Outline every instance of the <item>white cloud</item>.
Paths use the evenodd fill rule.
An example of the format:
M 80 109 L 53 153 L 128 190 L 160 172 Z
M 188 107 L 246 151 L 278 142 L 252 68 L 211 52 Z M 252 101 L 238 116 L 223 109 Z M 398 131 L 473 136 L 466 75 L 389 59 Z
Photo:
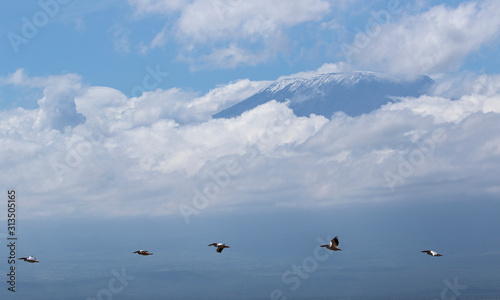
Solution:
M 249 65 L 253 66 L 265 61 L 275 54 L 266 50 L 258 51 L 253 51 L 240 47 L 234 43 L 232 43 L 226 47 L 215 49 L 208 55 L 202 55 L 195 59 L 190 55 L 187 56 L 183 54 L 178 57 L 182 60 L 188 61 L 193 65 L 190 69 L 194 70 L 208 68 L 235 68 L 242 65 Z
M 500 75 L 492 76 L 482 75 L 475 78 L 471 76 L 465 77 L 466 81 L 462 77 L 453 83 L 449 80 L 439 84 L 436 91 L 447 94 L 446 88 L 458 85 L 468 86 L 462 90 L 467 90 L 467 93 L 454 101 L 450 101 L 450 99 L 440 96 L 429 96 L 425 95 L 416 99 L 412 98 L 401 99 L 401 101 L 393 104 L 387 105 L 381 109 L 396 110 L 401 110 L 408 109 L 423 116 L 432 116 L 436 123 L 443 123 L 450 122 L 459 123 L 472 114 L 478 112 L 487 113 L 491 112 L 500 113 Z M 446 87 L 439 87 L 444 84 Z
M 470 195 L 493 195 L 499 190 L 497 181 L 500 159 L 500 133 L 497 129 L 500 118 L 500 78 L 496 76 L 476 76 L 474 89 L 454 100 L 439 95 L 426 95 L 413 100 L 409 98 L 355 118 L 339 113 L 330 120 L 320 116 L 298 117 L 283 103 L 271 101 L 232 119 L 211 119 L 211 114 L 258 91 L 270 83 L 241 80 L 214 89 L 205 95 L 173 89 L 148 92 L 138 98 L 127 99 L 121 92 L 107 87 L 84 87 L 79 76 L 72 74 L 42 78 L 31 78 L 20 71 L 1 79 L 3 83 L 39 85 L 45 91 L 49 109 L 64 100 L 75 105 L 76 111 L 85 117 L 85 122 L 71 125 L 62 130 L 52 130 L 35 126 L 43 107 L 35 110 L 18 109 L 0 113 L 0 150 L 2 171 L 0 179 L 5 185 L 17 188 L 23 196 L 25 216 L 62 214 L 147 215 L 178 214 L 180 203 L 191 205 L 196 190 L 212 189 L 213 196 L 207 210 L 228 209 L 243 209 L 248 205 L 272 208 L 282 206 L 323 206 L 352 201 L 410 201 L 417 197 L 466 192 Z M 231 164 L 236 171 L 234 175 L 226 175 Z M 222 178 L 227 178 L 227 184 L 216 183 Z
M 130 32 L 129 30 L 118 24 L 116 24 L 110 28 L 109 31 L 112 35 L 112 39 L 113 47 L 116 52 L 120 54 L 125 54 L 130 53 L 131 49 L 131 43 L 129 38 Z
M 360 66 L 382 70 L 389 73 L 409 75 L 430 74 L 457 70 L 462 64 L 466 57 L 486 44 L 498 38 L 500 30 L 500 21 L 496 12 L 500 10 L 500 2 L 493 0 L 466 2 L 454 8 L 443 5 L 432 7 L 428 11 L 412 16 L 405 15 L 397 22 L 386 24 L 381 24 L 372 32 L 364 32 L 357 35 L 354 42 L 349 48 L 347 55 Z
M 243 79 L 224 85 L 223 85 L 211 90 L 206 94 L 195 99 L 186 105 L 187 108 L 192 110 L 192 113 L 196 112 L 204 114 L 204 118 L 207 119 L 208 115 L 212 115 L 253 95 L 254 94 L 267 87 L 273 82 L 269 81 L 251 81 L 248 79 Z
M 88 89 L 85 95 L 77 99 L 78 110 L 90 112 L 89 118 L 97 115 L 109 120 L 120 120 L 114 126 L 129 128 L 139 126 L 149 126 L 162 119 L 168 119 L 180 124 L 187 124 L 207 121 L 217 112 L 249 97 L 269 85 L 269 81 L 251 81 L 247 79 L 243 79 L 212 89 L 206 94 L 201 96 L 195 92 L 189 92 L 176 88 L 165 90 L 159 89 L 143 93 L 140 97 L 132 98 L 128 101 L 122 93 L 113 89 L 101 87 Z M 105 106 L 109 104 L 109 109 Z
M 0 78 L 0 83 L 4 84 L 23 85 L 29 85 L 28 80 L 25 71 L 21 68 L 10 74 L 6 77 L 4 77 Z
M 181 38 L 198 42 L 210 42 L 218 40 L 231 40 L 235 38 L 251 39 L 256 38 L 271 37 L 285 28 L 309 21 L 318 21 L 329 11 L 330 5 L 327 1 L 319 0 L 295 1 L 273 0 L 269 1 L 261 0 L 251 1 L 205 1 L 197 0 L 185 8 L 179 20 L 178 27 L 178 33 Z
M 278 53 L 288 51 L 287 36 L 283 33 L 286 29 L 305 22 L 314 21 L 320 21 L 330 10 L 331 6 L 329 2 L 324 0 L 302 0 L 298 1 L 274 0 L 269 1 L 261 0 L 252 1 L 230 0 L 195 0 L 190 2 L 153 0 L 130 0 L 129 2 L 139 15 L 158 13 L 170 16 L 175 12 L 180 14 L 173 29 L 174 35 L 182 47 L 179 58 L 190 62 L 194 68 L 232 68 L 242 65 L 254 65 L 267 60 Z M 147 46 L 141 47 L 143 52 L 165 44 L 166 36 L 166 25 L 163 30 L 155 36 L 154 40 Z
M 85 116 L 88 122 L 99 123 L 105 120 L 116 120 L 120 118 L 126 110 L 128 110 L 131 105 L 128 98 L 120 91 L 106 87 L 89 87 L 82 92 L 75 100 L 75 103 L 77 111 Z
M 84 122 L 84 116 L 77 112 L 74 100 L 77 95 L 82 92 L 82 88 L 79 76 L 68 75 L 60 78 L 56 78 L 50 81 L 44 89 L 44 97 L 38 101 L 40 109 L 39 110 L 35 122 L 35 128 L 44 129 L 52 129 L 63 130 L 68 126 L 74 126 Z
M 157 33 L 149 45 L 145 45 L 140 48 L 140 53 L 145 54 L 150 51 L 154 49 L 159 48 L 163 46 L 167 43 L 167 28 L 166 26 L 158 33 Z
M 171 120 L 159 120 L 147 127 L 143 126 L 122 132 L 116 138 L 115 144 L 120 144 L 127 152 L 122 154 L 140 162 L 141 169 L 169 173 L 176 171 L 181 171 L 191 175 L 197 172 L 205 163 L 228 155 L 244 153 L 246 147 L 256 145 L 264 151 L 270 151 L 279 145 L 286 144 L 301 143 L 327 121 L 322 117 L 302 118 L 295 118 L 292 111 L 282 103 L 273 102 L 263 105 L 234 119 L 217 119 L 194 125 L 180 126 Z M 272 130 L 290 132 L 285 135 L 276 135 L 271 142 L 261 143 L 262 135 L 267 134 L 268 127 Z M 280 122 L 280 126 L 272 127 L 276 121 Z
M 58 76 L 38 77 L 28 77 L 22 68 L 4 78 L 0 78 L 0 83 L 9 84 L 34 88 L 42 88 L 44 97 L 38 100 L 38 104 L 40 108 L 37 112 L 34 122 L 34 127 L 38 130 L 51 130 L 53 129 L 62 131 L 68 126 L 72 126 L 84 122 L 84 117 L 76 111 L 74 98 L 82 92 L 83 86 L 80 75 L 74 74 L 67 74 Z

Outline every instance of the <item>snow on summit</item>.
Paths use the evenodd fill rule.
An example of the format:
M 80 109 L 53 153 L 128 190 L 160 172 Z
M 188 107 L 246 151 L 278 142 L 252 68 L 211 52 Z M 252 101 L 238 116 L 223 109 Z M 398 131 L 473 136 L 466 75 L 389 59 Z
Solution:
M 290 107 L 297 116 L 307 116 L 311 114 L 321 115 L 329 118 L 336 112 L 341 111 L 351 116 L 355 116 L 372 111 L 391 101 L 393 97 L 418 97 L 427 91 L 434 81 L 427 76 L 421 76 L 411 80 L 396 80 L 366 72 L 355 72 L 351 73 L 337 73 L 321 74 L 300 78 L 287 78 L 279 80 L 252 96 L 214 115 L 215 118 L 228 118 L 237 116 L 246 111 L 273 99 L 282 102 L 290 99 Z

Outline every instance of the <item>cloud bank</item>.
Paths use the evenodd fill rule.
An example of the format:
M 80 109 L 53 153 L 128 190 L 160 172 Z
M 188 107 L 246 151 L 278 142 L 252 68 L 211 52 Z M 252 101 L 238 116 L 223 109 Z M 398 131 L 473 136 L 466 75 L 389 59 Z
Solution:
M 181 214 L 180 207 L 190 207 L 197 215 L 205 210 L 274 207 L 328 206 L 346 202 L 383 201 L 413 201 L 417 198 L 431 199 L 444 198 L 460 193 L 478 197 L 498 196 L 500 189 L 497 181 L 500 159 L 500 134 L 496 128 L 500 121 L 500 76 L 476 75 L 470 89 L 456 100 L 445 97 L 446 88 L 461 83 L 439 82 L 435 93 L 417 98 L 406 98 L 354 119 L 340 112 L 328 119 L 321 116 L 296 117 L 286 103 L 271 101 L 232 119 L 210 119 L 212 114 L 268 86 L 269 82 L 236 81 L 216 88 L 204 95 L 177 89 L 151 91 L 131 100 L 114 88 L 86 86 L 76 73 L 33 79 L 20 70 L 1 79 L 2 84 L 34 86 L 44 90 L 44 97 L 38 101 L 40 107 L 34 110 L 14 109 L 0 113 L 1 170 L 0 180 L 7 186 L 17 188 L 23 196 L 25 214 L 33 217 L 58 214 L 87 213 L 107 215 L 152 215 Z

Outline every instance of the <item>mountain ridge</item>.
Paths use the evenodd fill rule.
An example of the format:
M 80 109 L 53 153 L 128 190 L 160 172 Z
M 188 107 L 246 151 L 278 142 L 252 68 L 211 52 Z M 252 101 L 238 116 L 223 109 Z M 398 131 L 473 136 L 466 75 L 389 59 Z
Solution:
M 317 74 L 305 77 L 285 78 L 276 81 L 266 88 L 244 100 L 213 115 L 213 118 L 230 118 L 238 116 L 248 110 L 272 100 L 280 102 L 290 101 L 290 107 L 297 116 L 307 116 L 311 114 L 322 115 L 329 118 L 336 112 L 341 111 L 351 116 L 357 116 L 374 110 L 391 101 L 393 97 L 417 97 L 425 93 L 434 82 L 430 77 L 423 75 L 411 80 L 396 80 L 391 78 L 379 76 L 369 72 L 353 72 L 351 73 L 335 73 Z

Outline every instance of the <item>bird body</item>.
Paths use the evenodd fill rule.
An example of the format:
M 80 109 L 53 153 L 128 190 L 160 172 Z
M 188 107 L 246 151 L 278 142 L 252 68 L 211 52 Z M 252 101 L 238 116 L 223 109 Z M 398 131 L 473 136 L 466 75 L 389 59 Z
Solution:
M 324 245 L 319 246 L 321 247 L 325 247 L 330 250 L 335 251 L 341 251 L 340 247 L 339 249 L 338 247 L 339 243 L 337 235 L 336 237 L 331 240 L 330 244 Z
M 213 243 L 207 246 L 213 246 L 217 248 L 216 251 L 219 253 L 221 253 L 224 248 L 230 248 L 230 246 L 228 246 L 222 243 Z
M 151 253 L 146 250 L 139 250 L 132 253 L 137 253 L 137 254 L 145 256 L 152 255 L 154 254 L 152 253 Z
M 26 257 L 18 258 L 18 260 L 23 260 L 30 263 L 39 263 L 39 261 L 37 261 L 35 257 L 31 256 L 27 257 L 26 259 Z
M 428 250 L 424 250 L 420 252 L 425 253 L 431 256 L 437 256 L 435 257 L 443 256 L 443 255 L 436 252 L 437 251 Z

